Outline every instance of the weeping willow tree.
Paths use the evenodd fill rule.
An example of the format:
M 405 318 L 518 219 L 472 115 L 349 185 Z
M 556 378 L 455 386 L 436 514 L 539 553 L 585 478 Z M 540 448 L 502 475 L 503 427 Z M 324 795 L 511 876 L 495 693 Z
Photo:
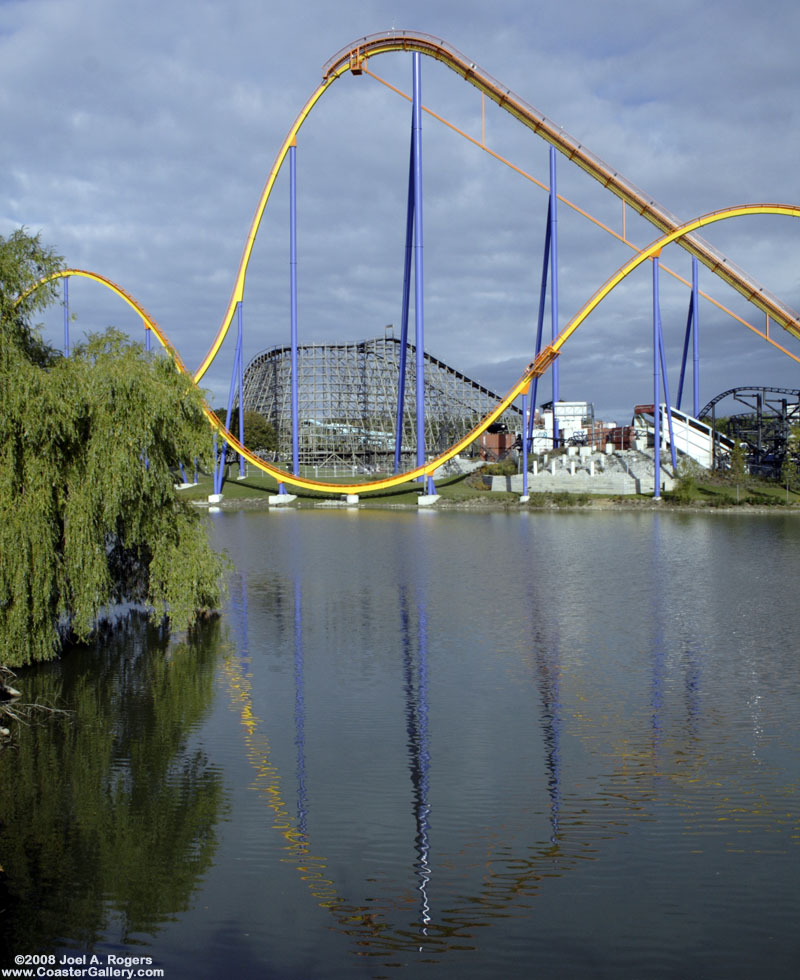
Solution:
M 152 355 L 114 329 L 91 337 L 66 359 L 43 343 L 31 320 L 54 298 L 54 285 L 27 292 L 35 282 L 60 268 L 60 257 L 22 229 L 0 240 L 0 634 L 3 638 L 2 662 L 11 667 L 54 657 L 67 639 L 85 641 L 111 605 L 124 602 L 145 603 L 157 619 L 168 616 L 173 627 L 184 628 L 219 604 L 222 560 L 211 550 L 202 518 L 174 496 L 173 472 L 179 463 L 208 456 L 209 434 L 198 390 L 166 357 Z

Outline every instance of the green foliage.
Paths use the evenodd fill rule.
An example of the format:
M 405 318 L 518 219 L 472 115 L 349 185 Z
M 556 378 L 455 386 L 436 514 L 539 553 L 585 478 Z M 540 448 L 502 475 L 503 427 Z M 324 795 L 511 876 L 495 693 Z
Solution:
M 33 292 L 16 308 L 7 300 L 11 289 L 30 289 L 31 278 L 58 261 L 30 237 L 27 253 L 18 235 L 0 242 L 0 270 L 10 278 L 0 283 L 3 317 L 0 330 L 0 624 L 6 664 L 16 666 L 53 657 L 68 636 L 85 641 L 111 603 L 146 602 L 158 620 L 167 613 L 175 627 L 186 628 L 198 614 L 210 612 L 220 602 L 221 559 L 210 550 L 201 517 L 175 497 L 171 471 L 181 461 L 207 457 L 210 442 L 199 391 L 166 357 L 152 355 L 114 330 L 90 338 L 67 359 L 50 355 L 23 320 L 43 302 Z
M 187 642 L 168 643 L 163 632 L 135 615 L 111 635 L 99 637 L 89 657 L 72 656 L 28 673 L 17 682 L 27 701 L 69 709 L 69 714 L 31 713 L 34 723 L 20 729 L 13 751 L 0 752 L 0 863 L 6 875 L 0 874 L 0 962 L 8 962 L 21 949 L 52 951 L 67 935 L 89 948 L 112 927 L 121 943 L 135 942 L 142 933 L 154 934 L 190 904 L 192 893 L 211 865 L 217 845 L 215 829 L 227 810 L 224 779 L 188 735 L 208 711 L 214 695 L 215 664 L 226 649 L 219 621 L 200 624 Z
M 480 470 L 487 475 L 498 476 L 506 476 L 515 475 L 518 471 L 518 467 L 517 462 L 508 456 L 507 458 L 498 462 L 485 465 Z
M 244 411 L 244 445 L 253 452 L 275 452 L 278 447 L 278 440 L 277 433 L 273 425 L 266 420 L 261 414 L 255 411 L 248 410 Z M 231 425 L 230 430 L 234 435 L 238 435 L 238 408 L 231 412 Z M 224 423 L 225 415 L 224 411 L 219 416 Z
M 53 274 L 63 267 L 63 259 L 41 244 L 39 235 L 31 236 L 23 229 L 19 229 L 5 239 L 0 235 L 0 359 L 4 367 L 11 352 L 18 351 L 33 363 L 44 365 L 51 363 L 56 355 L 55 351 L 43 342 L 36 327 L 29 322 L 33 316 L 47 307 L 56 295 L 56 283 L 51 282 L 38 289 L 30 291 L 33 284 Z
M 730 475 L 734 482 L 739 483 L 743 482 L 747 475 L 747 451 L 746 446 L 736 439 L 731 450 L 730 459 Z
M 676 503 L 690 503 L 698 497 L 698 484 L 704 474 L 702 468 L 695 460 L 685 455 L 678 461 L 678 479 L 673 490 L 663 495 L 669 500 Z

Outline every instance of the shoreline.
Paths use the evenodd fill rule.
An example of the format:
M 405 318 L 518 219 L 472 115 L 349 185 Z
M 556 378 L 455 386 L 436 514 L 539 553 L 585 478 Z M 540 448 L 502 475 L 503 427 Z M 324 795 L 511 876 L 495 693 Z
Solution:
M 227 511 L 250 510 L 383 510 L 479 512 L 534 512 L 538 513 L 567 512 L 573 513 L 644 512 L 743 515 L 755 516 L 781 514 L 800 515 L 800 505 L 793 503 L 768 506 L 744 503 L 737 505 L 720 506 L 698 503 L 680 503 L 659 498 L 645 498 L 621 499 L 599 498 L 574 503 L 558 501 L 520 503 L 514 494 L 511 499 L 500 500 L 477 497 L 461 500 L 442 498 L 430 507 L 422 508 L 411 502 L 362 499 L 355 503 L 331 499 L 300 498 L 288 505 L 270 505 L 265 497 L 234 497 L 214 503 L 201 500 L 190 500 L 191 505 L 203 510 L 223 510 Z

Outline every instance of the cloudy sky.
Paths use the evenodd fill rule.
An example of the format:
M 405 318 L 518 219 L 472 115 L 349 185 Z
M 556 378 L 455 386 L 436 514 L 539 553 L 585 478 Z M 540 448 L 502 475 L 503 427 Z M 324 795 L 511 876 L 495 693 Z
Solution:
M 320 79 L 323 62 L 361 36 L 395 28 L 425 32 L 446 40 L 681 218 L 752 200 L 800 204 L 800 5 L 783 0 L 604 0 L 536 4 L 526 0 L 346 0 L 279 3 L 268 0 L 0 0 L 0 235 L 23 225 L 54 246 L 69 265 L 107 275 L 134 295 L 163 327 L 192 369 L 199 364 L 219 326 L 262 186 L 289 127 Z M 358 341 L 399 327 L 410 120 L 409 103 L 369 76 L 346 75 L 330 88 L 301 131 L 298 147 L 298 269 L 300 342 Z M 533 354 L 547 194 L 428 116 L 423 121 L 426 349 L 496 390 L 506 391 Z M 599 416 L 627 421 L 634 403 L 652 399 L 650 269 L 646 269 L 602 306 L 566 346 L 561 361 L 561 397 L 594 401 Z M 281 173 L 256 244 L 244 294 L 245 358 L 289 338 L 288 174 Z M 752 383 L 800 388 L 800 366 L 706 302 L 701 305 L 701 404 L 725 388 Z M 785 217 L 732 221 L 705 236 L 795 309 L 800 309 L 800 225 Z M 559 213 L 561 327 L 632 252 L 562 204 Z M 483 129 L 478 92 L 439 63 L 423 58 L 423 102 L 478 139 Z M 486 103 L 486 144 L 546 184 L 549 147 L 495 106 Z M 113 324 L 141 337 L 140 326 L 121 303 L 94 284 L 72 279 L 73 336 Z M 622 206 L 590 178 L 559 158 L 558 192 L 621 231 Z M 686 289 L 663 275 L 662 305 L 674 394 L 688 300 Z M 701 288 L 761 328 L 764 317 L 701 267 Z M 395 54 L 372 59 L 369 69 L 406 91 L 411 89 L 411 55 Z M 229 343 L 203 381 L 215 404 L 225 399 L 233 353 Z M 628 214 L 627 236 L 642 245 L 657 237 L 652 227 Z M 691 260 L 677 247 L 662 256 L 667 266 L 689 276 Z M 63 312 L 54 307 L 44 328 L 55 339 L 62 333 Z M 800 357 L 800 344 L 775 327 L 777 339 Z

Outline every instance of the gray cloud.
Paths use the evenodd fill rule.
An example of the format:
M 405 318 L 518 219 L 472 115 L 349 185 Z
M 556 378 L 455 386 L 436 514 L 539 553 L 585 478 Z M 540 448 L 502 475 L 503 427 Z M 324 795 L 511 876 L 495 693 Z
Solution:
M 651 4 L 568 0 L 543 14 L 531 3 L 308 1 L 301 5 L 247 2 L 28 0 L 0 3 L 0 162 L 4 175 L 0 206 L 0 234 L 24 223 L 63 253 L 68 263 L 107 275 L 135 295 L 163 326 L 190 367 L 199 363 L 223 315 L 256 201 L 286 131 L 319 80 L 321 63 L 352 39 L 394 27 L 422 30 L 447 40 L 682 218 L 753 199 L 800 203 L 796 50 L 800 9 L 780 1 Z M 410 112 L 408 103 L 369 78 L 345 76 L 331 88 L 302 130 L 298 149 L 300 330 L 302 340 L 362 339 L 400 320 Z M 427 117 L 424 123 L 426 344 L 431 352 L 503 391 L 530 358 L 535 331 L 546 194 Z M 562 395 L 596 401 L 598 414 L 623 420 L 634 402 L 648 399 L 651 380 L 649 268 L 605 303 L 565 348 L 561 369 Z M 254 250 L 245 297 L 246 357 L 288 338 L 288 177 L 281 173 Z M 704 302 L 701 311 L 704 401 L 721 389 L 748 382 L 796 386 L 797 365 Z M 717 226 L 707 237 L 799 309 L 798 226 L 787 218 Z M 631 252 L 563 207 L 558 212 L 562 325 Z M 476 137 L 481 137 L 481 102 L 477 92 L 439 64 L 423 61 L 424 102 Z M 548 147 L 495 107 L 487 103 L 486 141 L 546 184 Z M 559 159 L 559 191 L 619 231 L 622 207 L 595 182 Z M 113 323 L 135 332 L 137 320 L 87 282 L 71 286 L 78 331 Z M 675 385 L 688 298 L 683 288 L 664 283 L 663 314 Z M 370 68 L 408 92 L 412 61 L 404 54 L 371 61 Z M 764 317 L 703 271 L 700 285 L 760 327 Z M 226 394 L 232 351 L 226 350 L 204 381 L 217 401 Z M 627 234 L 641 245 L 653 240 L 655 231 L 628 213 Z M 675 249 L 664 260 L 687 277 L 690 261 Z M 58 336 L 62 312 L 54 308 L 46 329 Z M 798 355 L 798 344 L 781 332 L 781 343 Z

